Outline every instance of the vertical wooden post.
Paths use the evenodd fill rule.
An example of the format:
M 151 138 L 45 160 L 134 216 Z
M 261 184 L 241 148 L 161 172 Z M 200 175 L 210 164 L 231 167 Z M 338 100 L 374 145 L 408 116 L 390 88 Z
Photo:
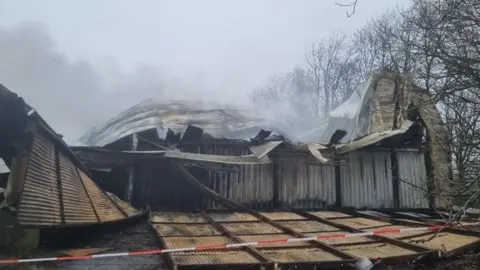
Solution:
M 132 201 L 133 196 L 134 178 L 134 166 L 132 165 L 128 167 L 128 178 L 127 183 L 126 194 L 125 199 L 126 197 L 127 202 L 131 203 Z M 131 134 L 131 146 L 130 150 L 135 151 L 137 150 L 138 143 L 138 139 L 137 134 L 133 134 L 132 136 Z

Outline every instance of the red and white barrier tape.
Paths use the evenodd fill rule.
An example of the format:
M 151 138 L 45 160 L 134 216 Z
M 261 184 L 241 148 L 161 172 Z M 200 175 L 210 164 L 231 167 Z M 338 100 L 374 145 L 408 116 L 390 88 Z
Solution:
M 186 248 L 162 249 L 143 250 L 117 253 L 113 253 L 79 256 L 67 256 L 43 258 L 25 259 L 8 259 L 0 260 L 0 264 L 13 264 L 38 262 L 55 261 L 63 261 L 87 259 L 106 258 L 115 257 L 158 254 L 173 253 L 192 251 L 207 250 L 229 249 L 250 246 L 263 246 L 273 244 L 301 242 L 316 240 L 323 240 L 339 238 L 356 237 L 393 234 L 405 232 L 418 231 L 433 231 L 442 229 L 446 227 L 440 225 L 436 226 L 423 227 L 400 229 L 388 229 L 369 232 L 356 233 L 340 234 L 322 235 L 314 237 L 298 238 L 289 238 L 273 240 L 267 240 L 255 242 L 239 243 L 228 244 L 208 245 L 198 246 Z M 466 225 L 466 227 L 479 226 L 480 222 L 472 224 Z

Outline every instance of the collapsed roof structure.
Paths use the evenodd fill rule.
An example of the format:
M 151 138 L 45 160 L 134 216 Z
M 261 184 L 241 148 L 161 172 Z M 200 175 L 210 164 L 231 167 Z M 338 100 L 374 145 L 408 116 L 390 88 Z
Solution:
M 263 172 L 270 180 L 257 180 L 268 186 L 274 186 L 274 175 L 278 174 L 280 160 L 293 153 L 301 154 L 307 165 L 295 165 L 296 176 L 302 170 L 300 166 L 307 166 L 307 174 L 314 173 L 308 165 L 316 163 L 320 173 L 331 174 L 332 183 L 346 181 L 334 179 L 345 177 L 355 185 L 360 184 L 351 178 L 354 174 L 352 170 L 364 170 L 366 165 L 371 163 L 372 176 L 378 179 L 379 168 L 384 171 L 385 188 L 391 202 L 366 203 L 362 206 L 401 205 L 399 197 L 403 186 L 406 194 L 419 194 L 428 202 L 420 205 L 444 207 L 448 204 L 444 197 L 432 195 L 448 188 L 449 164 L 448 134 L 441 124 L 441 117 L 428 92 L 415 86 L 409 76 L 382 71 L 374 73 L 342 104 L 330 113 L 330 117 L 317 127 L 294 132 L 278 123 L 257 117 L 251 112 L 234 108 L 216 107 L 211 104 L 188 101 L 180 101 L 160 103 L 149 100 L 127 110 L 111 120 L 101 128 L 92 130 L 80 139 L 85 146 L 72 148 L 82 161 L 97 167 L 134 166 L 141 159 L 158 158 L 182 160 L 189 164 L 195 163 L 215 175 L 218 168 L 212 171 L 211 163 L 229 165 L 236 164 L 240 166 L 264 167 Z M 411 176 L 411 184 L 420 184 L 425 189 L 413 191 L 409 189 L 401 178 L 411 173 L 410 166 L 420 167 L 419 175 Z M 365 162 L 364 151 L 378 152 L 378 160 Z M 338 166 L 350 168 L 334 173 Z M 355 165 L 356 154 L 362 156 Z M 228 192 L 236 193 L 230 185 Z M 268 193 L 279 192 L 265 188 Z M 128 183 L 129 188 L 133 188 L 134 184 Z M 217 176 L 210 175 L 210 181 Z M 411 150 L 418 152 L 415 157 Z M 406 167 L 401 169 L 402 161 Z M 230 157 L 221 159 L 221 155 Z M 302 138 L 307 141 L 299 142 Z M 264 185 L 259 183 L 251 185 Z

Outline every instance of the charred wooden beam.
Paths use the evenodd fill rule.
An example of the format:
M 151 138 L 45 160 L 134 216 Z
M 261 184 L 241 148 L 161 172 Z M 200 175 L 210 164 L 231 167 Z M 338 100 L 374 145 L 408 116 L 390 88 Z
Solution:
M 204 185 L 199 181 L 178 162 L 173 161 L 172 163 L 175 169 L 176 169 L 184 175 L 189 184 L 191 184 L 200 191 L 206 195 L 211 197 L 218 202 L 228 208 L 241 211 L 246 212 L 271 225 L 298 238 L 305 238 L 309 237 L 301 233 L 290 228 L 286 227 L 271 219 L 257 212 L 247 208 L 233 201 L 227 199 L 221 196 L 214 191 Z M 358 258 L 339 249 L 335 247 L 320 241 L 319 240 L 310 241 L 310 243 L 319 248 L 323 250 L 331 253 L 345 260 L 349 263 L 355 262 Z
M 58 148 L 54 145 L 55 157 L 55 161 L 56 177 L 58 192 L 59 198 L 60 210 L 61 224 L 64 225 L 66 224 L 65 217 L 64 205 L 63 192 L 61 177 L 62 177 L 61 172 L 60 165 L 60 161 Z M 88 197 L 88 191 L 86 194 L 87 194 Z M 92 204 L 92 207 L 94 210 L 93 206 Z M 100 221 L 98 218 L 98 215 L 97 218 Z

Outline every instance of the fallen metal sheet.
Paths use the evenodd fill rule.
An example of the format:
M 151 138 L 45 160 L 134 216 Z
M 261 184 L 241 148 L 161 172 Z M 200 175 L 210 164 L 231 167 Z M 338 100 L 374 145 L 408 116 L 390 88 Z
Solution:
M 258 158 L 260 159 L 266 156 L 277 147 L 284 142 L 282 141 L 271 141 L 258 145 L 253 145 L 249 147 L 251 152 Z
M 307 146 L 307 147 L 310 152 L 319 162 L 324 164 L 329 162 L 330 160 L 326 158 L 321 154 L 319 150 L 322 149 L 322 150 L 328 148 L 318 143 L 309 143 Z
M 167 248 L 186 248 L 194 246 L 209 245 L 217 245 L 227 243 L 229 244 L 234 242 L 227 237 L 223 236 L 204 236 L 202 237 L 164 237 L 164 241 Z
M 201 215 L 197 213 L 173 212 L 153 212 L 150 221 L 152 223 L 208 223 L 208 221 Z
M 235 212 L 231 212 L 229 213 L 211 213 L 210 215 L 215 221 L 220 222 L 228 222 L 247 221 L 258 221 L 258 218 L 257 218 L 250 214 L 246 213 Z
M 209 162 L 225 164 L 253 165 L 260 164 L 268 164 L 272 162 L 267 157 L 259 158 L 254 155 L 230 156 L 203 154 L 192 153 L 177 151 L 167 151 L 163 150 L 159 151 L 129 151 L 107 150 L 95 148 L 83 147 L 75 147 L 75 152 L 79 157 L 81 161 L 93 168 L 101 168 L 107 166 L 125 166 L 142 159 L 152 159 L 165 158 L 187 160 L 194 161 Z
M 61 186 L 63 202 L 63 209 L 66 224 L 81 223 L 94 223 L 99 222 L 91 201 L 87 194 L 76 168 L 74 166 L 63 154 L 59 154 L 59 165 L 61 181 Z
M 253 155 L 237 156 L 227 156 L 215 155 L 201 154 L 191 153 L 176 151 L 166 151 L 165 156 L 166 158 L 186 160 L 200 161 L 229 164 L 241 164 L 246 165 L 251 164 L 249 165 L 262 164 L 268 164 L 272 162 L 269 159 L 264 157 L 265 158 L 260 159 Z
M 78 170 L 86 190 L 94 207 L 95 211 L 99 218 L 101 222 L 105 222 L 109 221 L 120 220 L 127 217 L 117 205 L 113 203 L 111 199 L 85 174 L 79 170 Z
M 221 264 L 225 265 L 238 264 L 254 264 L 259 263 L 259 260 L 245 251 L 237 250 L 231 251 L 208 251 L 189 253 L 179 253 L 172 255 L 172 258 L 175 263 L 179 265 L 193 265 L 191 266 Z
M 410 121 L 406 121 L 399 129 L 385 131 L 381 132 L 377 132 L 369 134 L 359 139 L 343 145 L 336 146 L 337 153 L 342 154 L 354 151 L 361 148 L 377 143 L 384 139 L 388 138 L 405 133 L 409 128 L 414 123 Z
M 226 229 L 234 234 L 238 235 L 259 234 L 267 234 L 282 233 L 282 230 L 279 229 L 269 224 L 262 222 L 243 222 L 241 223 L 224 223 L 222 224 Z
M 153 213 L 152 219 L 162 223 L 153 223 L 152 226 L 166 248 L 187 248 L 195 246 L 220 246 L 236 242 L 228 235 L 236 235 L 244 243 L 263 242 L 257 248 L 255 252 L 277 264 L 280 269 L 284 266 L 300 265 L 307 263 L 324 267 L 335 265 L 346 264 L 346 260 L 339 257 L 328 251 L 314 247 L 310 242 L 302 242 L 296 241 L 289 243 L 284 240 L 295 237 L 281 229 L 257 219 L 249 213 L 221 211 L 207 214 L 224 229 L 223 234 L 215 228 L 214 224 L 203 218 L 203 213 L 163 212 Z M 390 240 L 360 235 L 356 237 L 343 237 L 350 232 L 326 224 L 328 220 L 358 228 L 359 232 L 364 228 L 366 232 L 391 231 L 398 229 L 408 229 L 413 227 L 396 225 L 391 223 L 357 216 L 341 212 L 315 211 L 308 214 L 324 218 L 320 220 L 311 220 L 312 216 L 306 215 L 301 212 L 264 212 L 260 214 L 274 219 L 283 227 L 287 227 L 299 231 L 313 231 L 305 234 L 310 237 L 325 236 L 323 242 L 339 249 L 356 258 L 363 257 L 373 260 L 380 258 L 388 263 L 409 262 L 422 258 L 429 258 L 439 252 L 446 254 L 464 249 L 480 241 L 480 237 L 444 232 L 438 233 L 439 237 L 427 242 L 418 244 L 420 250 L 412 243 L 420 241 L 432 236 L 435 232 L 423 230 L 389 234 L 385 235 L 396 239 Z M 204 251 L 200 250 L 169 255 L 174 267 L 231 266 L 241 267 L 250 264 L 261 264 L 248 250 L 241 249 Z M 188 223 L 191 216 L 193 223 Z
M 416 243 L 420 245 L 431 249 L 440 250 L 447 254 L 460 248 L 476 243 L 480 242 L 480 238 L 473 236 L 459 235 L 457 234 L 441 232 L 437 234 L 433 233 L 431 234 L 405 238 L 402 238 L 402 240 L 407 242 Z
M 183 236 L 191 237 L 208 236 L 220 236 L 222 233 L 216 229 L 213 225 L 207 224 L 177 224 L 174 223 L 170 224 L 156 224 L 152 225 L 160 236 L 164 237 Z
M 299 248 L 297 249 L 276 249 L 261 251 L 265 254 L 273 259 L 277 262 L 282 263 L 294 263 L 311 262 L 334 261 L 340 261 L 343 259 L 330 253 L 318 248 Z
M 317 221 L 307 220 L 303 220 L 301 221 L 279 221 L 278 223 L 286 227 L 299 232 L 301 233 L 322 232 L 336 232 L 340 231 L 339 229 L 319 222 Z
M 298 214 L 290 212 L 258 212 L 268 218 L 276 221 L 289 220 L 306 220 L 307 218 Z

